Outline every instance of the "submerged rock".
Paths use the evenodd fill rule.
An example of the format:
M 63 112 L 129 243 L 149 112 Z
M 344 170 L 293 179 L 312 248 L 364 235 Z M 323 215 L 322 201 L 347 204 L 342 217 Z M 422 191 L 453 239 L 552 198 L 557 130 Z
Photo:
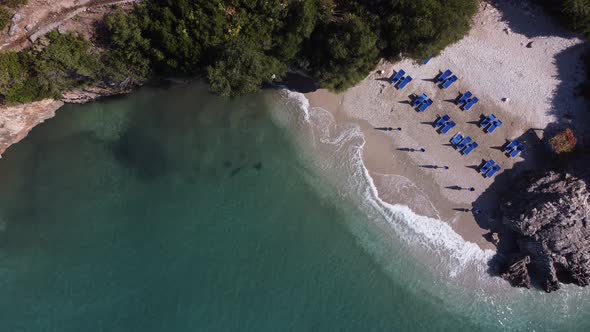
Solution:
M 551 171 L 540 176 L 525 179 L 515 186 L 502 204 L 503 223 L 517 234 L 517 254 L 522 259 L 513 261 L 502 276 L 514 285 L 525 286 L 530 284 L 529 277 L 538 282 L 545 291 L 549 292 L 559 289 L 559 282 L 572 283 L 582 286 L 590 284 L 590 230 L 587 225 L 590 212 L 588 201 L 590 194 L 584 181 L 565 173 L 559 173 Z

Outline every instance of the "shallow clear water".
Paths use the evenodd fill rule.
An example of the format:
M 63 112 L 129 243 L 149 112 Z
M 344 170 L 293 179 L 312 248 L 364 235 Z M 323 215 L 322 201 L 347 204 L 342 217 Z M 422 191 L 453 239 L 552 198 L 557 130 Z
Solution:
M 584 319 L 583 310 L 563 309 L 576 320 L 568 324 L 560 320 L 532 321 L 547 314 L 532 314 L 523 322 L 516 319 L 520 313 L 538 309 L 525 303 L 512 314 L 480 292 L 465 291 L 412 260 L 400 234 L 383 237 L 382 228 L 349 192 L 357 192 L 362 183 L 347 191 L 326 180 L 325 170 L 300 148 L 281 113 L 294 112 L 273 93 L 227 101 L 209 95 L 201 84 L 145 89 L 131 95 L 82 106 L 66 106 L 56 118 L 36 128 L 24 141 L 11 148 L 0 163 L 0 331 L 293 331 L 492 330 L 504 326 L 529 329 L 547 327 L 589 328 L 590 319 Z M 541 298 L 536 292 L 528 297 Z

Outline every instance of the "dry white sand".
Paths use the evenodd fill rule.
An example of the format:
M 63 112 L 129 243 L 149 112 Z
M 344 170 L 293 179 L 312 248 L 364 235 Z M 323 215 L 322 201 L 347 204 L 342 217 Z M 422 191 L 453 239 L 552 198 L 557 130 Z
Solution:
M 362 126 L 367 141 L 364 152 L 365 163 L 376 183 L 381 198 L 390 203 L 408 205 L 418 214 L 435 217 L 447 222 L 467 240 L 478 243 L 483 247 L 491 248 L 482 236 L 491 223 L 498 192 L 508 188 L 515 177 L 543 161 L 542 136 L 568 126 L 572 128 L 581 141 L 585 140 L 587 124 L 590 120 L 584 97 L 575 97 L 574 90 L 585 78 L 584 67 L 580 59 L 587 48 L 582 39 L 566 32 L 540 10 L 526 2 L 494 1 L 494 5 L 484 2 L 474 20 L 472 30 L 464 39 L 453 45 L 425 65 L 406 60 L 394 64 L 383 63 L 376 69 L 385 71 L 384 75 L 372 74 L 357 86 L 340 95 L 334 95 L 324 91 L 308 94 L 311 104 L 333 111 L 338 121 L 352 121 Z M 480 146 L 468 156 L 463 156 L 448 145 L 450 137 L 457 132 L 471 136 Z M 517 136 L 526 141 L 527 151 L 520 157 L 509 159 L 498 148 Z M 397 90 L 384 80 L 399 68 L 404 70 L 415 79 L 402 91 Z M 502 173 L 494 179 L 484 179 L 475 168 L 491 157 L 503 167 Z M 440 114 L 449 114 L 458 125 L 447 135 L 437 135 L 431 124 Z M 494 114 L 503 121 L 503 126 L 490 135 L 484 133 L 476 124 L 482 115 Z M 452 101 L 468 89 L 481 100 L 470 112 L 462 112 Z M 435 102 L 425 113 L 418 113 L 407 103 L 410 95 L 425 93 Z M 440 72 L 450 68 L 460 79 L 448 90 L 440 90 L 432 80 Z M 485 213 L 478 217 L 479 226 L 472 214 L 456 210 L 481 208 Z M 373 130 L 372 127 L 402 127 L 402 132 L 387 133 Z M 452 186 L 475 187 L 475 192 L 447 189 Z M 426 148 L 426 153 L 401 151 L 396 149 L 415 149 Z M 450 166 L 449 170 L 420 167 L 429 165 Z M 518 164 L 517 171 L 512 170 Z

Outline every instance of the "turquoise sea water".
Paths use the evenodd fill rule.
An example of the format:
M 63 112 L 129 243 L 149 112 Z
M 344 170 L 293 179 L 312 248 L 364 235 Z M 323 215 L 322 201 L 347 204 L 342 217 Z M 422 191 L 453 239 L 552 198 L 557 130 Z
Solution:
M 35 129 L 24 141 L 11 148 L 0 163 L 0 331 L 302 331 L 495 330 L 499 328 L 538 330 L 560 328 L 586 330 L 590 327 L 585 292 L 547 297 L 538 292 L 502 288 L 502 296 L 482 290 L 485 280 L 472 289 L 464 289 L 457 277 L 450 277 L 441 266 L 416 262 L 411 255 L 420 256 L 421 243 L 406 240 L 410 233 L 393 231 L 385 236 L 383 225 L 349 193 L 364 192 L 362 180 L 347 190 L 327 180 L 326 172 L 346 177 L 343 159 L 329 168 L 330 157 L 346 155 L 341 145 L 320 162 L 301 148 L 301 141 L 315 146 L 332 144 L 311 134 L 303 140 L 294 138 L 303 128 L 300 114 L 276 92 L 228 101 L 211 96 L 201 84 L 145 89 L 131 95 L 81 106 L 67 106 L 60 110 L 57 117 Z M 491 279 L 483 274 L 474 279 Z

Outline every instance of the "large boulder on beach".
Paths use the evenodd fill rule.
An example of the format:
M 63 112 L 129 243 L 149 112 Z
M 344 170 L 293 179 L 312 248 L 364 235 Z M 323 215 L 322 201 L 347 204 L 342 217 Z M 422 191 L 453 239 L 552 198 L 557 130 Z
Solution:
M 522 258 L 511 262 L 502 276 L 514 285 L 525 286 L 530 284 L 530 278 L 549 293 L 560 288 L 560 282 L 585 286 L 590 283 L 590 229 L 588 224 L 590 219 L 589 199 L 590 195 L 585 181 L 565 173 L 550 171 L 539 176 L 524 179 L 513 187 L 510 194 L 506 195 L 501 206 L 504 224 L 516 234 L 517 242 L 515 255 Z

